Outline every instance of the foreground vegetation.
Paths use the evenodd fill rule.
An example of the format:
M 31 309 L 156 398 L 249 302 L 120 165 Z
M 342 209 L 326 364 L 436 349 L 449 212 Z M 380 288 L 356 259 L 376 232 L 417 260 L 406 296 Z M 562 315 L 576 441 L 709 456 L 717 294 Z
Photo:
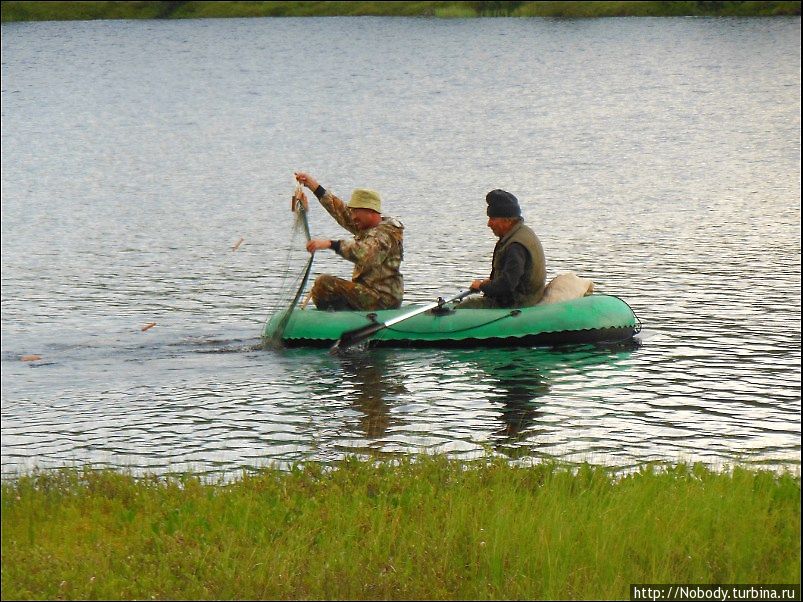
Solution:
M 800 476 L 740 468 L 716 473 L 697 465 L 658 470 L 651 467 L 618 479 L 602 467 L 583 466 L 573 470 L 555 465 L 517 467 L 493 458 L 470 464 L 433 456 L 391 463 L 345 460 L 332 470 L 313 463 L 287 471 L 268 469 L 228 482 L 211 482 L 196 476 L 138 478 L 117 472 L 68 469 L 23 476 L 2 485 L 2 599 L 628 599 L 630 583 L 798 583 L 800 574 Z
M 160 2 L 156 1 L 47 1 L 2 1 L 2 21 L 94 19 L 126 19 L 297 16 L 327 16 L 348 15 L 466 17 L 489 16 L 550 17 L 659 16 L 693 16 L 708 15 L 731 16 L 756 16 L 800 14 L 801 3 L 797 1 L 628 1 L 621 2 L 597 1 L 555 2 L 541 1 L 421 1 L 368 2 L 362 1 L 225 1 Z

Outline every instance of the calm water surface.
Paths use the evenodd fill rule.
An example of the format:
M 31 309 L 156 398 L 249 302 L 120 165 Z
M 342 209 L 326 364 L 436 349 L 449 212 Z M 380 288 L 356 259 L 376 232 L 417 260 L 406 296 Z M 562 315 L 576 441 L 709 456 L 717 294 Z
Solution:
M 38 23 L 2 24 L 2 474 L 84 463 L 158 472 L 187 469 L 232 475 L 253 467 L 312 459 L 330 462 L 346 455 L 438 451 L 465 458 L 491 452 L 518 458 L 555 458 L 628 467 L 651 461 L 695 460 L 718 466 L 740 462 L 799 469 L 801 424 L 800 17 L 763 19 L 471 19 L 338 18 Z M 305 169 L 342 197 L 358 186 L 380 190 L 386 211 L 406 224 L 406 299 L 415 303 L 454 293 L 488 272 L 494 237 L 486 226 L 484 194 L 494 187 L 512 191 L 545 246 L 549 277 L 570 270 L 595 281 L 597 290 L 625 298 L 645 325 L 639 344 L 615 348 L 464 350 L 368 350 L 335 358 L 320 350 L 264 350 L 259 337 L 263 323 L 286 293 L 287 275 L 304 255 L 290 249 L 292 171 Z M 315 204 L 309 217 L 313 234 L 338 239 L 343 231 Z M 317 254 L 313 272 L 349 275 L 349 265 L 328 252 Z

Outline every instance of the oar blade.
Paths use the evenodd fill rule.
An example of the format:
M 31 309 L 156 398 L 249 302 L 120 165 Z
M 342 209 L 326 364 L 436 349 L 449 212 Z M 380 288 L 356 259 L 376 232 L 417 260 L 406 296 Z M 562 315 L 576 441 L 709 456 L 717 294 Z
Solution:
M 385 327 L 385 323 L 373 323 L 363 327 L 342 333 L 340 337 L 330 349 L 330 353 L 334 354 L 338 352 L 354 346 L 368 339 L 377 332 Z

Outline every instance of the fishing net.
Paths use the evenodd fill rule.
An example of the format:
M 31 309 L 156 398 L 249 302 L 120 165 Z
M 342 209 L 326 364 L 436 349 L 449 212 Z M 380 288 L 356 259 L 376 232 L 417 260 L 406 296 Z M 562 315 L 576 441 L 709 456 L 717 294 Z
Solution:
M 306 286 L 314 256 L 306 250 L 306 242 L 310 240 L 310 235 L 307 217 L 308 207 L 302 188 L 299 184 L 295 189 L 292 199 L 292 206 L 294 217 L 286 256 L 282 271 L 281 281 L 278 290 L 265 330 L 265 338 L 268 343 L 274 346 L 281 346 L 283 334 L 293 312 L 296 308 Z

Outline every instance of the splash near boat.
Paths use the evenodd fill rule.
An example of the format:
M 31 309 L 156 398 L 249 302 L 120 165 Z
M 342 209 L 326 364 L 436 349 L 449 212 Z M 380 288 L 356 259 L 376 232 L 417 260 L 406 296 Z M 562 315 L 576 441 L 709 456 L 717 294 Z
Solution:
M 370 339 L 370 346 L 395 347 L 452 347 L 549 346 L 569 344 L 627 341 L 641 330 L 640 321 L 628 304 L 614 295 L 594 294 L 579 298 L 555 303 L 518 308 L 494 309 L 467 309 L 442 304 L 391 325 L 378 328 Z M 411 313 L 419 306 L 407 305 L 395 310 L 367 311 L 325 311 L 310 309 L 293 311 L 286 324 L 281 338 L 283 345 L 290 347 L 325 347 L 333 345 L 346 333 L 368 328 L 373 324 L 381 325 L 392 323 L 395 318 Z M 263 333 L 265 339 L 272 339 L 279 324 L 275 315 L 266 324 Z

